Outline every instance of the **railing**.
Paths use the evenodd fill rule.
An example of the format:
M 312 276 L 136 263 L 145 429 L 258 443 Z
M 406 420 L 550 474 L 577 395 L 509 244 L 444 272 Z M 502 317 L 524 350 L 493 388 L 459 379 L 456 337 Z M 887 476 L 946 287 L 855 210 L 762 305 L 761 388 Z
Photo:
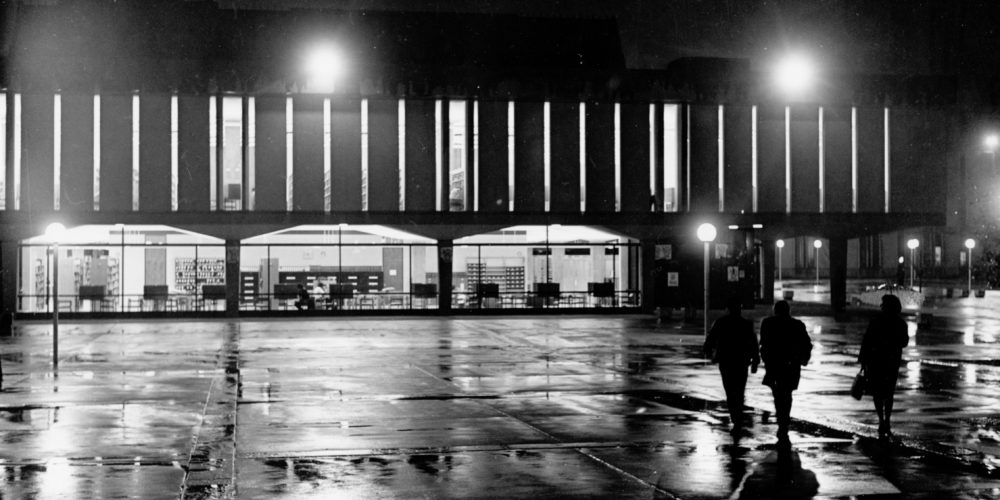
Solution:
M 431 310 L 440 308 L 437 296 L 388 291 L 384 292 L 356 293 L 348 297 L 311 297 L 308 302 L 302 304 L 298 297 L 285 294 L 261 294 L 240 296 L 239 311 L 332 311 Z M 578 308 L 582 309 L 607 307 L 638 308 L 642 304 L 639 290 L 620 290 L 609 296 L 597 296 L 585 291 L 564 291 L 555 296 L 542 296 L 533 292 L 501 292 L 496 296 L 484 297 L 472 292 L 452 292 L 452 305 L 453 309 L 535 309 L 556 308 L 561 309 Z M 184 312 L 225 312 L 225 300 L 217 296 L 206 298 L 200 293 L 170 293 L 154 297 L 137 294 L 96 297 L 82 297 L 78 295 L 59 295 L 60 313 L 105 313 Z M 50 314 L 53 308 L 50 295 L 20 295 L 19 312 Z M 34 304 L 32 309 L 23 308 L 28 304 Z

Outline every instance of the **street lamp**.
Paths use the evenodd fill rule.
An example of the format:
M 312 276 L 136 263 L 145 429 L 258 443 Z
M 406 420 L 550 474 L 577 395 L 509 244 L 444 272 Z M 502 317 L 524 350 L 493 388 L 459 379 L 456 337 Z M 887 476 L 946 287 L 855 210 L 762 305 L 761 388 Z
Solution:
M 819 270 L 820 265 L 819 260 L 820 250 L 822 246 L 822 241 L 819 239 L 815 239 L 813 245 L 815 249 L 816 273 L 816 281 L 818 285 L 820 277 Z
M 709 288 L 709 274 L 710 244 L 715 240 L 717 233 L 715 226 L 710 223 L 702 223 L 697 230 L 697 238 L 704 243 L 704 300 L 703 304 L 704 312 L 703 324 L 706 338 L 708 334 Z
M 778 268 L 778 281 L 781 282 L 782 280 L 782 250 L 785 246 L 785 242 L 781 239 L 776 241 L 777 252 Z
M 775 82 L 782 92 L 791 97 L 800 97 L 806 90 L 810 88 L 814 79 L 815 75 L 814 67 L 808 59 L 799 54 L 794 54 L 788 56 L 777 64 L 774 74 Z
M 976 244 L 975 240 L 971 238 L 965 240 L 964 244 L 968 251 L 967 253 L 968 263 L 967 261 L 968 269 L 968 287 L 969 295 L 972 295 L 971 291 L 972 287 L 972 251 Z
M 338 78 L 346 71 L 346 61 L 340 51 L 332 45 L 324 44 L 313 47 L 305 57 L 304 70 L 307 76 L 307 85 L 311 91 L 333 93 Z
M 58 367 L 58 334 L 59 298 L 58 294 L 59 286 L 59 242 L 64 238 L 66 231 L 65 225 L 55 222 L 48 225 L 45 231 L 45 235 L 51 244 L 53 260 L 53 277 L 52 281 L 53 285 L 51 294 L 53 301 L 53 370 L 55 371 Z
M 919 247 L 919 242 L 916 238 L 912 238 L 907 241 L 907 246 L 910 251 L 910 275 L 909 286 L 911 290 L 913 288 L 914 274 L 914 253 L 915 249 Z

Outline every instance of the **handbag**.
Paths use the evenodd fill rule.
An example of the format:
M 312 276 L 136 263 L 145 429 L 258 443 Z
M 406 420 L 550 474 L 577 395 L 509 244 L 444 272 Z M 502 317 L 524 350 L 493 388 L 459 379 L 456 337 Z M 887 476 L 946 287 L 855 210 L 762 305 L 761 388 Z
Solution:
M 866 381 L 864 373 L 864 369 L 863 366 L 855 377 L 851 387 L 851 397 L 857 400 L 861 400 L 865 392 L 865 387 Z

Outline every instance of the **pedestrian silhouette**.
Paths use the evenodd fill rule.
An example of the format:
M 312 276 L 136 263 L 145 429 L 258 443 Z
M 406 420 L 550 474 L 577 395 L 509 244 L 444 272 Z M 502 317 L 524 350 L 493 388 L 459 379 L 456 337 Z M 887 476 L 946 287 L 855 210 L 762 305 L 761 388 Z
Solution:
M 792 402 L 792 392 L 798 388 L 802 366 L 807 364 L 811 355 L 812 343 L 803 322 L 790 316 L 790 304 L 783 300 L 775 303 L 773 307 L 773 315 L 763 320 L 760 329 L 760 352 L 765 368 L 763 384 L 771 388 L 773 396 L 778 425 L 778 440 L 787 442 Z
M 909 340 L 907 324 L 899 316 L 902 308 L 899 298 L 894 295 L 888 294 L 882 296 L 881 309 L 880 313 L 871 319 L 864 335 L 858 360 L 865 374 L 865 384 L 867 393 L 872 395 L 879 422 L 879 437 L 883 439 L 891 439 L 891 416 L 893 408 L 893 399 L 902 358 L 902 349 L 908 345 Z
M 713 323 L 703 347 L 706 356 L 714 363 L 718 363 L 727 401 L 733 433 L 743 428 L 743 412 L 744 394 L 748 376 L 747 367 L 755 374 L 760 361 L 757 337 L 754 331 L 752 321 L 741 316 L 742 304 L 738 296 L 727 300 L 727 313 Z

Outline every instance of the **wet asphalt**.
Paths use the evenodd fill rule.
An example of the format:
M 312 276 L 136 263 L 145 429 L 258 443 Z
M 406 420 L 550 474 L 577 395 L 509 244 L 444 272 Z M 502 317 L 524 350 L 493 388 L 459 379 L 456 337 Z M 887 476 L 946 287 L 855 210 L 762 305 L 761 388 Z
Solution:
M 751 376 L 747 389 L 749 429 L 733 437 L 716 368 L 701 358 L 701 321 L 658 320 L 647 315 L 605 316 L 400 318 L 320 318 L 226 321 L 64 322 L 61 326 L 58 371 L 51 364 L 51 325 L 45 322 L 17 324 L 14 336 L 0 338 L 4 375 L 0 403 L 0 498 L 620 498 L 624 499 L 807 498 L 1000 498 L 1000 401 L 1000 296 L 930 301 L 920 317 L 909 315 L 911 339 L 901 371 L 894 420 L 897 443 L 879 442 L 870 398 L 857 402 L 848 395 L 866 314 L 856 310 L 844 317 L 803 316 L 816 345 L 794 400 L 791 448 L 777 447 L 770 392 L 759 383 L 763 372 Z M 760 319 L 768 310 L 761 305 L 749 315 Z

